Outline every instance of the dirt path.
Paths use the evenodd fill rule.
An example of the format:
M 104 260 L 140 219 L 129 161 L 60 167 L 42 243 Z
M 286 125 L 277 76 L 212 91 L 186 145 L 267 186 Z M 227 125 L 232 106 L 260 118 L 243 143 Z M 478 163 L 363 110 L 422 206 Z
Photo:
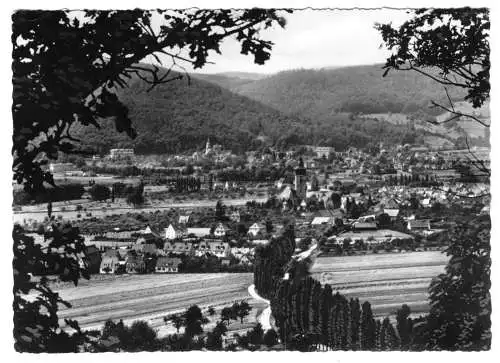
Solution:
M 270 322 L 271 312 L 270 301 L 261 297 L 262 296 L 258 295 L 255 289 L 255 285 L 253 284 L 248 287 L 248 292 L 251 297 L 258 301 L 260 301 L 266 304 L 267 306 L 257 318 L 258 322 L 262 325 L 262 329 L 265 331 L 270 329 L 272 328 Z

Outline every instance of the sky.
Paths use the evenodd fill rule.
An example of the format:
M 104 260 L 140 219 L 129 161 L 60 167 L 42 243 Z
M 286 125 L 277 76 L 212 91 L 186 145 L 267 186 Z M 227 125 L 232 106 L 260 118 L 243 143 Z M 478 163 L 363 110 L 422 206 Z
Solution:
M 221 48 L 221 55 L 213 53 L 209 59 L 216 64 L 207 64 L 203 69 L 195 71 L 200 73 L 243 72 L 273 73 L 288 69 L 333 67 L 380 63 L 384 62 L 389 53 L 386 49 L 380 49 L 382 39 L 378 31 L 374 28 L 374 24 L 391 22 L 395 25 L 400 24 L 410 17 L 405 10 L 392 10 L 388 9 L 372 10 L 297 10 L 292 14 L 286 14 L 287 24 L 284 30 L 279 26 L 261 31 L 261 38 L 275 42 L 270 59 L 263 65 L 253 64 L 253 57 L 241 55 L 239 45 L 235 39 L 229 39 L 224 42 Z

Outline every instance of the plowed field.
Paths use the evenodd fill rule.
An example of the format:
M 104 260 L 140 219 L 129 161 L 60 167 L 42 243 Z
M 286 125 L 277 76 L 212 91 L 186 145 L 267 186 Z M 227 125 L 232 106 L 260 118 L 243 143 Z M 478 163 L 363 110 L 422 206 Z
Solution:
M 428 312 L 428 287 L 432 278 L 443 272 L 448 259 L 446 255 L 439 251 L 381 254 L 373 254 L 361 256 L 318 257 L 313 265 L 312 272 L 313 276 L 324 284 L 329 283 L 333 289 L 349 297 L 359 298 L 361 303 L 369 301 L 376 316 L 393 315 L 402 304 L 407 304 L 415 314 Z

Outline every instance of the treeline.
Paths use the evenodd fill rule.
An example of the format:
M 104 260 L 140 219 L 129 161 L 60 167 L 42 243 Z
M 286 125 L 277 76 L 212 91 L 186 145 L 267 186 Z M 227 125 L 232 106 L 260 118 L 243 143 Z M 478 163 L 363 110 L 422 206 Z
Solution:
M 288 225 L 283 236 L 271 240 L 269 244 L 255 248 L 254 275 L 254 281 L 256 288 L 261 296 L 270 299 L 275 291 L 277 282 L 281 279 L 286 271 L 285 268 L 292 256 L 295 249 L 295 241 L 293 227 Z
M 416 187 L 429 187 L 438 186 L 443 184 L 437 180 L 436 175 L 424 174 L 416 174 L 414 173 L 410 175 L 408 174 L 390 175 L 385 178 L 385 180 L 389 186 L 402 185 Z
M 13 203 L 16 205 L 24 205 L 32 203 L 46 203 L 50 201 L 52 202 L 65 201 L 69 200 L 80 199 L 85 191 L 83 185 L 77 183 L 73 183 L 52 187 L 47 187 L 44 192 L 35 194 L 28 193 L 23 190 L 14 190 L 13 195 Z
M 273 181 L 277 180 L 282 177 L 285 170 L 284 169 L 272 167 L 268 168 L 262 167 L 264 168 L 254 168 L 250 169 L 246 168 L 241 170 L 223 170 L 216 173 L 216 179 L 224 182 L 228 181 L 233 182 L 247 181 L 262 182 L 269 181 Z
M 334 294 L 330 285 L 321 286 L 321 283 L 307 275 L 307 262 L 290 262 L 290 244 L 285 243 L 286 239 L 282 239 L 256 251 L 255 270 L 255 285 L 259 293 L 270 300 L 272 312 L 281 340 L 287 344 L 287 348 L 308 351 L 314 351 L 319 349 L 338 350 L 404 350 L 409 348 L 410 338 L 414 349 L 419 346 L 418 335 L 415 334 L 414 323 L 410 317 L 410 309 L 405 305 L 398 311 L 396 329 L 388 318 L 381 321 L 374 319 L 370 303 L 366 302 L 361 305 L 358 299 L 349 299 L 338 293 Z
M 36 346 L 23 350 L 35 353 L 43 352 L 54 353 L 69 353 L 86 352 L 90 353 L 115 352 L 191 351 L 195 350 L 214 351 L 257 350 L 268 349 L 278 344 L 277 335 L 275 331 L 271 329 L 265 332 L 260 324 L 244 333 L 233 334 L 231 340 L 227 340 L 229 332 L 228 328 L 232 321 L 240 321 L 241 324 L 253 308 L 245 301 L 241 301 L 222 308 L 218 314 L 214 307 L 209 307 L 205 313 L 198 305 L 192 305 L 183 312 L 163 317 L 163 322 L 167 327 L 170 323 L 178 332 L 159 338 L 158 330 L 147 322 L 142 320 L 136 320 L 130 325 L 126 325 L 123 320 L 115 321 L 108 319 L 100 330 L 89 330 L 84 332 L 79 330 L 71 335 L 63 331 L 46 339 L 44 350 Z M 212 329 L 208 330 L 206 325 L 212 322 L 216 323 Z M 71 327 L 75 326 L 74 321 L 66 320 Z
M 130 176 L 139 176 L 152 178 L 157 177 L 161 177 L 176 176 L 182 173 L 177 169 L 169 168 L 140 168 L 134 165 L 127 165 L 125 166 L 86 166 L 82 168 L 85 171 L 92 171 L 98 174 L 109 174 L 121 176 L 125 177 Z

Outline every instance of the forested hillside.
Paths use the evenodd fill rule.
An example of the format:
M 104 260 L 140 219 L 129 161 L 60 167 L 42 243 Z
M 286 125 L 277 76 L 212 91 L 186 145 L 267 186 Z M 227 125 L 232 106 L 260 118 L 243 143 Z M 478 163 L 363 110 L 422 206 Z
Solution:
M 136 77 L 131 80 L 128 87 L 117 91 L 120 98 L 129 110 L 129 115 L 137 131 L 138 137 L 133 141 L 125 135 L 116 131 L 111 121 L 102 121 L 103 127 L 99 130 L 92 127 L 77 128 L 72 132 L 82 140 L 85 146 L 99 153 L 106 153 L 109 149 L 117 147 L 124 148 L 133 147 L 138 154 L 152 154 L 171 153 L 201 149 L 209 136 L 213 143 L 220 143 L 225 148 L 238 152 L 255 149 L 263 145 L 258 136 L 266 136 L 271 143 L 284 147 L 301 144 L 311 144 L 331 146 L 341 150 L 349 146 L 364 147 L 369 143 L 381 141 L 392 142 L 415 142 L 422 138 L 423 133 L 406 124 L 396 126 L 384 121 L 368 120 L 354 116 L 350 113 L 344 112 L 332 114 L 327 120 L 310 117 L 302 117 L 282 112 L 262 103 L 234 93 L 224 87 L 193 77 L 190 82 L 184 79 L 160 85 L 148 92 L 149 85 Z M 212 75 L 207 78 L 223 80 L 234 76 Z M 237 79 L 250 82 L 250 78 L 239 78 L 246 75 L 238 75 Z
M 431 115 L 439 115 L 443 110 L 432 110 L 428 108 L 430 100 L 445 101 L 446 97 L 443 87 L 432 80 L 415 72 L 391 72 L 384 78 L 382 65 L 367 65 L 339 68 L 333 68 L 315 70 L 311 69 L 303 69 L 280 72 L 272 76 L 233 87 L 233 91 L 258 101 L 289 114 L 316 119 L 327 120 L 339 112 L 362 113 L 366 114 L 375 113 L 399 113 L 410 114 L 422 112 Z M 450 90 L 450 95 L 454 98 L 459 99 L 461 95 Z
M 129 110 L 129 115 L 138 133 L 136 140 L 131 140 L 124 134 L 116 132 L 111 121 L 104 121 L 101 130 L 91 127 L 75 129 L 77 135 L 84 141 L 85 145 L 98 152 L 105 152 L 114 147 L 134 147 L 137 153 L 170 153 L 201 148 L 209 136 L 213 143 L 220 143 L 226 148 L 236 151 L 241 151 L 257 147 L 261 143 L 255 139 L 260 135 L 267 135 L 273 142 L 287 130 L 300 135 L 306 126 L 303 121 L 275 110 L 245 97 L 237 95 L 222 87 L 194 78 L 189 82 L 185 79 L 175 81 L 160 85 L 148 92 L 149 85 L 136 77 L 129 82 L 129 87 L 118 90 L 119 97 Z
M 254 73 L 238 72 L 224 72 L 226 73 L 206 74 L 199 74 L 201 73 L 192 74 L 192 77 L 216 84 L 224 88 L 231 90 L 235 89 L 239 87 L 267 77 L 267 75 L 263 74 Z

